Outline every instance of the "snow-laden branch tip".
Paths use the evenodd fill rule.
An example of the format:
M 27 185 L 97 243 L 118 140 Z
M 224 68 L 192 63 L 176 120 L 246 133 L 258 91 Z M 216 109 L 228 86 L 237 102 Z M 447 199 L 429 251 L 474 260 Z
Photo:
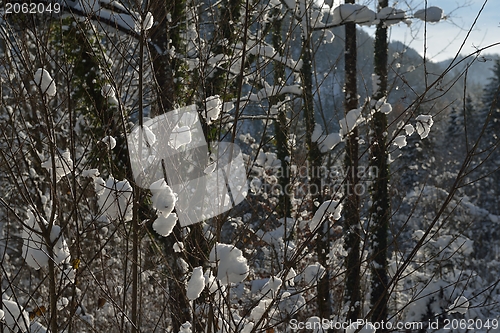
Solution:
M 338 133 L 334 132 L 327 135 L 322 135 L 322 128 L 320 124 L 316 124 L 313 132 L 311 138 L 312 142 L 317 142 L 320 150 L 323 154 L 331 150 L 343 140 L 342 136 Z
M 281 101 L 279 101 L 275 104 L 270 106 L 269 110 L 269 114 L 274 116 L 279 114 L 279 112 L 284 110 L 286 108 L 286 104 L 291 101 L 291 97 L 287 96 Z
M 415 131 L 414 127 L 410 124 L 406 124 L 404 128 L 407 136 L 411 136 L 414 132 Z
M 54 156 L 55 167 L 53 166 L 52 159 L 49 159 L 40 165 L 51 173 L 53 168 L 55 168 L 56 179 L 56 183 L 60 181 L 63 177 L 69 174 L 72 170 L 73 162 L 70 155 L 70 152 L 66 151 L 61 153 Z
M 427 137 L 433 124 L 433 120 L 431 115 L 419 115 L 416 119 L 417 123 L 416 124 L 416 130 L 421 139 L 423 139 Z
M 330 17 L 332 18 L 329 22 L 325 23 L 317 20 L 312 22 L 311 26 L 314 30 L 318 30 L 336 27 L 352 22 L 361 25 L 369 26 L 378 24 L 382 21 L 386 27 L 388 27 L 403 22 L 409 26 L 412 23 L 404 10 L 393 8 L 395 7 L 383 7 L 377 14 L 366 6 L 357 4 L 341 4 L 334 7 L 333 11 Z
M 401 148 L 406 146 L 407 145 L 406 136 L 404 135 L 398 135 L 394 140 L 393 144 L 398 146 L 398 148 Z
M 421 9 L 415 12 L 413 16 L 416 18 L 420 19 L 420 20 L 432 23 L 436 23 L 438 22 L 444 18 L 443 14 L 443 10 L 439 7 L 433 6 L 422 9 Z
M 57 225 L 52 225 L 50 235 L 51 242 L 56 242 L 52 250 L 53 256 L 49 258 L 47 246 L 44 238 L 41 233 L 40 223 L 47 227 L 49 225 L 47 221 L 41 217 L 39 222 L 32 211 L 28 211 L 28 219 L 22 233 L 23 244 L 22 249 L 22 255 L 27 264 L 31 267 L 37 270 L 48 265 L 50 259 L 51 260 L 58 264 L 65 262 L 69 262 L 70 258 L 69 248 L 61 233 L 61 227 Z
M 220 243 L 216 243 L 210 252 L 209 259 L 212 265 L 217 268 L 217 278 L 220 282 L 222 284 L 226 285 L 232 283 L 238 283 L 243 281 L 248 276 L 249 268 L 247 264 L 247 260 L 243 255 L 242 251 L 237 248 L 233 245 Z
M 102 142 L 108 146 L 111 150 L 115 148 L 116 146 L 116 139 L 114 137 L 110 136 L 106 136 L 100 141 Z
M 152 13 L 150 12 L 145 13 L 144 20 L 139 13 L 132 11 L 121 4 L 117 1 L 107 0 L 103 0 L 99 1 L 95 0 L 79 0 L 81 1 L 69 2 L 64 3 L 73 10 L 84 13 L 91 17 L 95 16 L 96 17 L 105 20 L 108 24 L 111 23 L 125 30 L 136 33 L 149 30 L 154 25 L 154 19 Z
M 186 287 L 186 295 L 190 301 L 197 299 L 200 296 L 202 292 L 205 287 L 205 278 L 203 272 L 203 268 L 200 266 L 194 268 L 188 283 Z
M 215 95 L 209 97 L 205 99 L 205 110 L 202 114 L 206 121 L 208 125 L 209 124 L 218 119 L 220 114 L 222 110 L 223 105 L 222 100 L 221 100 L 219 95 Z
M 276 297 L 277 294 L 282 284 L 282 280 L 280 278 L 273 276 L 271 276 L 268 280 L 262 287 L 259 292 L 266 297 L 272 298 Z
M 171 234 L 178 220 L 177 214 L 173 212 L 166 216 L 163 214 L 159 214 L 157 218 L 153 223 L 152 226 L 155 231 L 160 235 L 164 237 L 166 237 Z
M 251 38 L 250 43 L 252 43 L 248 46 L 247 54 L 258 56 L 275 61 L 277 61 L 283 64 L 289 68 L 295 71 L 300 71 L 302 67 L 303 63 L 301 59 L 296 61 L 289 57 L 279 55 L 279 54 L 274 48 L 274 47 L 262 41 L 255 38 Z M 236 50 L 243 50 L 243 44 L 239 42 L 236 46 Z
M 392 105 L 389 103 L 387 103 L 385 98 L 381 98 L 383 99 L 377 100 L 379 101 L 371 100 L 371 103 L 376 111 L 386 114 L 390 113 L 392 110 Z
M 447 312 L 451 314 L 455 313 L 466 314 L 469 308 L 469 302 L 467 298 L 463 296 L 461 296 L 456 298 L 454 302 L 447 310 Z
M 309 223 L 309 230 L 314 231 L 322 221 L 330 215 L 332 215 L 333 220 L 338 220 L 340 219 L 343 206 L 339 201 L 333 200 L 328 200 L 323 202 L 317 210 L 312 218 Z
M 272 86 L 265 82 L 265 87 L 260 90 L 256 93 L 251 93 L 248 99 L 251 101 L 258 102 L 271 97 L 280 95 L 285 94 L 289 94 L 302 95 L 302 87 L 298 84 L 283 86 L 274 85 Z
M 40 87 L 40 90 L 44 93 L 51 97 L 55 96 L 56 94 L 56 86 L 55 82 L 47 70 L 40 68 L 34 73 L 34 84 Z
M 403 22 L 410 26 L 411 22 L 411 21 L 407 19 L 406 13 L 404 10 L 393 8 L 395 7 L 384 7 L 377 13 L 376 17 L 376 21 L 375 23 L 382 21 L 386 27 L 397 24 Z
M 344 137 L 352 131 L 356 126 L 364 121 L 364 119 L 361 114 L 361 109 L 357 108 L 359 109 L 353 109 L 348 112 L 346 116 L 339 121 L 340 126 L 340 130 L 339 132 L 341 137 Z
M 169 185 L 168 186 L 163 178 L 151 184 L 150 189 L 152 193 L 152 206 L 162 215 L 168 217 L 172 212 L 177 201 L 177 195 L 173 191 Z
M 116 96 L 116 92 L 114 88 L 114 87 L 109 84 L 105 84 L 101 89 L 101 95 L 107 99 L 108 103 L 115 105 L 119 105 L 118 100 Z
M 357 23 L 363 25 L 365 24 L 372 25 L 376 18 L 376 13 L 368 8 L 367 6 L 356 4 L 343 4 L 336 7 L 333 12 L 332 17 L 332 24 L 339 25 L 351 22 Z

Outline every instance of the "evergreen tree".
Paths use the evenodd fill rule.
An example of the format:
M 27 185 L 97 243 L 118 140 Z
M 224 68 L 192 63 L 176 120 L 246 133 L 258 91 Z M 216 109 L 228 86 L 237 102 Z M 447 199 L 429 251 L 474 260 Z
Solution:
M 488 144 L 493 144 L 498 141 L 498 134 L 500 130 L 500 60 L 496 60 L 493 70 L 493 75 L 490 79 L 489 83 L 485 86 L 483 96 L 482 102 L 484 107 L 482 121 L 484 121 L 489 118 L 486 130 L 486 139 Z

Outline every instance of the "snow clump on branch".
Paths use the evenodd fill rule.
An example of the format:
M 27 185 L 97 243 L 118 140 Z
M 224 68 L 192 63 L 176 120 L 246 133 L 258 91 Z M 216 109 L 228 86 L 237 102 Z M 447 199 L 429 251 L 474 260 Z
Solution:
M 186 290 L 186 294 L 189 300 L 194 300 L 198 298 L 205 287 L 205 280 L 202 268 L 201 266 L 194 268 L 190 279 L 187 285 Z
M 66 151 L 55 155 L 54 157 L 55 171 L 56 180 L 55 178 L 56 183 L 60 181 L 63 177 L 72 172 L 72 168 L 73 162 L 70 155 L 70 152 Z M 52 159 L 49 159 L 41 164 L 42 167 L 46 169 L 50 172 L 52 172 L 53 166 Z
M 243 255 L 241 250 L 232 245 L 220 243 L 216 243 L 210 252 L 209 259 L 213 266 L 217 268 L 217 278 L 222 284 L 226 285 L 232 283 L 238 283 L 243 281 L 248 276 L 249 268 L 247 264 L 247 260 Z
M 432 6 L 425 9 L 421 9 L 417 11 L 414 13 L 414 17 L 426 22 L 435 23 L 439 22 L 440 20 L 444 18 L 443 14 L 443 10 L 441 8 L 434 6 Z
M 161 179 L 151 184 L 150 189 L 153 195 L 152 198 L 152 205 L 158 212 L 158 217 L 153 223 L 152 227 L 160 236 L 167 237 L 171 233 L 178 219 L 177 213 L 172 212 L 175 206 L 177 200 L 177 196 L 170 187 L 166 183 L 164 179 Z
M 51 97 L 55 96 L 56 94 L 56 86 L 55 82 L 47 70 L 40 68 L 34 73 L 34 84 L 40 87 L 41 91 Z
M 98 201 L 101 213 L 100 218 L 101 221 L 106 218 L 111 221 L 121 220 L 126 221 L 132 220 L 133 215 L 132 206 L 133 190 L 128 180 L 119 181 L 110 176 L 106 182 L 99 177 L 94 178 L 96 185 L 96 191 L 99 196 Z
M 222 100 L 221 100 L 219 95 L 215 95 L 207 98 L 205 101 L 206 110 L 202 114 L 206 120 L 207 124 L 211 124 L 212 122 L 213 121 L 218 119 L 223 106 Z
M 421 139 L 423 139 L 427 137 L 433 124 L 433 120 L 431 115 L 420 115 L 415 119 L 417 120 L 416 127 L 417 132 Z
M 338 25 L 350 22 L 361 24 L 372 24 L 376 17 L 376 13 L 371 10 L 367 7 L 363 5 L 353 4 L 342 4 L 334 9 L 333 14 L 333 24 Z
M 45 239 L 42 235 L 42 229 L 40 225 L 41 222 L 48 232 L 49 227 L 48 221 L 41 217 L 39 223 L 32 211 L 28 211 L 28 219 L 23 229 L 22 238 L 23 240 L 22 255 L 27 264 L 31 267 L 37 270 L 48 265 L 49 260 L 53 260 L 56 264 L 69 261 L 70 258 L 70 254 L 68 246 L 61 233 L 61 227 L 53 224 L 50 229 L 50 242 L 56 242 L 53 249 L 53 257 L 50 259 L 48 254 L 49 252 L 47 248 Z

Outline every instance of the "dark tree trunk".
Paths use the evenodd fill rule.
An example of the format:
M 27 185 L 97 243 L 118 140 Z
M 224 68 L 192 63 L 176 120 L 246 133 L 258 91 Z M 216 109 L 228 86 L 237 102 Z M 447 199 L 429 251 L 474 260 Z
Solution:
M 346 261 L 346 275 L 345 302 L 349 309 L 347 314 L 346 319 L 355 321 L 360 317 L 361 313 L 360 270 L 360 218 L 359 211 L 360 199 L 356 192 L 359 181 L 358 176 L 358 129 L 354 128 L 347 137 L 346 143 L 345 166 L 346 173 L 345 190 L 344 218 L 345 222 L 345 247 L 348 253 Z M 345 28 L 345 114 L 351 110 L 358 108 L 357 85 L 357 68 L 356 64 L 357 58 L 356 28 L 355 23 L 346 23 Z M 345 3 L 354 3 L 354 0 L 350 0 Z
M 288 193 L 290 185 L 289 163 L 285 160 L 290 157 L 288 145 L 288 138 L 289 134 L 287 116 L 285 109 L 280 109 L 278 115 L 278 119 L 274 122 L 277 151 L 277 156 L 281 163 L 281 174 L 279 179 L 279 183 L 282 190 L 279 199 L 278 213 L 285 218 L 291 217 L 291 207 L 290 196 Z M 272 42 L 274 49 L 278 51 L 279 55 L 282 56 L 282 18 L 276 18 L 273 21 L 272 34 Z M 283 63 L 279 61 L 274 61 L 273 65 L 274 69 L 274 84 L 277 85 L 285 80 L 285 67 Z M 273 105 L 283 101 L 285 99 L 280 95 L 270 99 L 271 105 Z M 280 9 L 275 9 L 273 13 L 275 17 L 279 15 Z
M 186 0 L 155 1 L 150 9 L 153 12 L 158 23 L 151 31 L 151 42 L 157 47 L 149 47 L 152 55 L 155 78 L 158 84 L 157 90 L 158 98 L 157 109 L 153 109 L 153 115 L 162 114 L 172 109 L 176 103 L 181 104 L 180 97 L 180 92 L 183 86 L 174 80 L 183 74 L 180 68 L 180 60 L 175 58 L 167 51 L 174 47 L 176 52 L 180 52 L 184 48 L 181 42 L 181 32 L 185 26 L 185 14 Z M 166 14 L 170 14 L 171 21 L 170 22 Z
M 371 295 L 372 313 L 371 322 L 377 322 L 386 321 L 388 313 L 387 306 L 388 300 L 387 287 L 388 283 L 387 264 L 388 231 L 389 227 L 390 211 L 390 199 L 388 191 L 389 181 L 389 171 L 386 135 L 383 134 L 387 131 L 387 117 L 385 113 L 379 112 L 375 112 L 372 123 L 373 135 L 371 143 L 371 167 L 376 170 L 371 192 L 372 198 L 371 216 L 373 228 L 371 232 L 372 234 L 372 259 L 375 264 L 371 266 L 372 280 L 372 290 Z M 387 31 L 383 21 L 377 25 L 374 52 L 374 72 L 380 81 L 378 87 L 378 91 L 373 91 L 373 97 L 378 100 L 387 97 L 387 62 L 388 54 Z M 388 7 L 388 0 L 382 0 L 379 4 L 380 8 Z M 377 332 L 386 332 L 381 329 Z
M 305 138 L 308 149 L 307 159 L 309 164 L 308 175 L 309 189 L 312 201 L 312 209 L 314 214 L 316 207 L 313 202 L 321 202 L 323 199 L 322 185 L 320 173 L 323 157 L 317 142 L 312 142 L 312 134 L 316 125 L 314 109 L 312 67 L 312 49 L 311 32 L 307 30 L 303 32 L 302 43 L 302 56 L 303 64 L 301 72 L 303 87 L 304 113 L 306 128 Z M 327 269 L 324 275 L 318 282 L 317 289 L 317 299 L 318 313 L 321 318 L 330 318 L 332 311 L 330 302 L 329 273 L 327 262 L 327 257 L 329 253 L 329 222 L 326 218 L 324 222 L 320 223 L 317 233 L 316 244 L 316 249 L 319 263 Z M 308 29 L 306 26 L 302 29 Z
M 158 23 L 151 32 L 151 41 L 157 48 L 151 47 L 155 79 L 158 84 L 157 91 L 157 105 L 151 116 L 162 114 L 173 109 L 176 104 L 182 104 L 181 85 L 176 79 L 181 75 L 180 62 L 167 51 L 173 47 L 179 53 L 183 48 L 181 41 L 181 33 L 185 26 L 185 16 L 186 0 L 181 0 L 155 2 L 150 9 L 154 14 Z M 173 332 L 178 332 L 182 324 L 191 320 L 191 313 L 183 281 L 185 275 L 178 263 L 180 258 L 179 254 L 173 252 L 174 243 L 181 240 L 181 229 L 178 223 L 174 228 L 173 233 L 163 241 L 163 245 L 170 270 L 168 283 L 169 301 Z

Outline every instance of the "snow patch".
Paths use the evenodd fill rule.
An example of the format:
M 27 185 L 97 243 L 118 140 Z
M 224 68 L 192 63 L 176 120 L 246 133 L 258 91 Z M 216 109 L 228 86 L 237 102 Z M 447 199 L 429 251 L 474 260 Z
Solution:
M 174 243 L 173 247 L 174 251 L 178 253 L 178 252 L 182 252 L 184 250 L 184 246 L 183 242 L 178 242 Z
M 305 267 L 307 268 L 300 274 L 295 277 L 294 281 L 295 283 L 299 283 L 300 281 L 304 281 L 307 286 L 311 285 L 315 283 L 321 279 L 324 275 L 326 271 L 326 270 L 321 264 L 317 263 Z
M 114 137 L 110 136 L 106 136 L 100 141 L 106 144 L 111 150 L 115 148 L 116 146 L 116 139 Z
M 406 14 L 404 10 L 393 8 L 395 7 L 383 7 L 377 14 L 377 20 L 383 21 L 385 26 L 387 27 L 403 22 L 407 23 L 409 26 L 410 21 L 406 19 Z
M 326 136 L 322 136 L 320 140 L 319 148 L 322 153 L 325 153 L 331 150 L 338 144 L 343 141 L 342 140 L 342 136 L 338 133 L 331 133 Z
M 333 24 L 338 25 L 343 24 L 349 22 L 354 22 L 360 24 L 364 24 L 371 25 L 376 18 L 376 14 L 366 6 L 355 4 L 341 4 L 334 9 L 332 16 Z
M 415 131 L 414 127 L 410 124 L 406 124 L 404 128 L 407 136 L 411 136 L 414 132 Z
M 49 259 L 48 251 L 45 240 L 42 236 L 42 229 L 39 223 L 43 224 L 47 229 L 49 226 L 48 222 L 43 218 L 39 216 L 40 222 L 38 222 L 32 211 L 28 211 L 28 219 L 22 233 L 23 242 L 22 255 L 27 264 L 31 267 L 37 270 L 48 265 Z M 61 233 L 61 227 L 53 224 L 50 231 L 50 238 L 51 242 L 56 242 L 53 249 L 53 256 L 52 260 L 57 264 L 68 261 L 70 257 L 69 248 Z

